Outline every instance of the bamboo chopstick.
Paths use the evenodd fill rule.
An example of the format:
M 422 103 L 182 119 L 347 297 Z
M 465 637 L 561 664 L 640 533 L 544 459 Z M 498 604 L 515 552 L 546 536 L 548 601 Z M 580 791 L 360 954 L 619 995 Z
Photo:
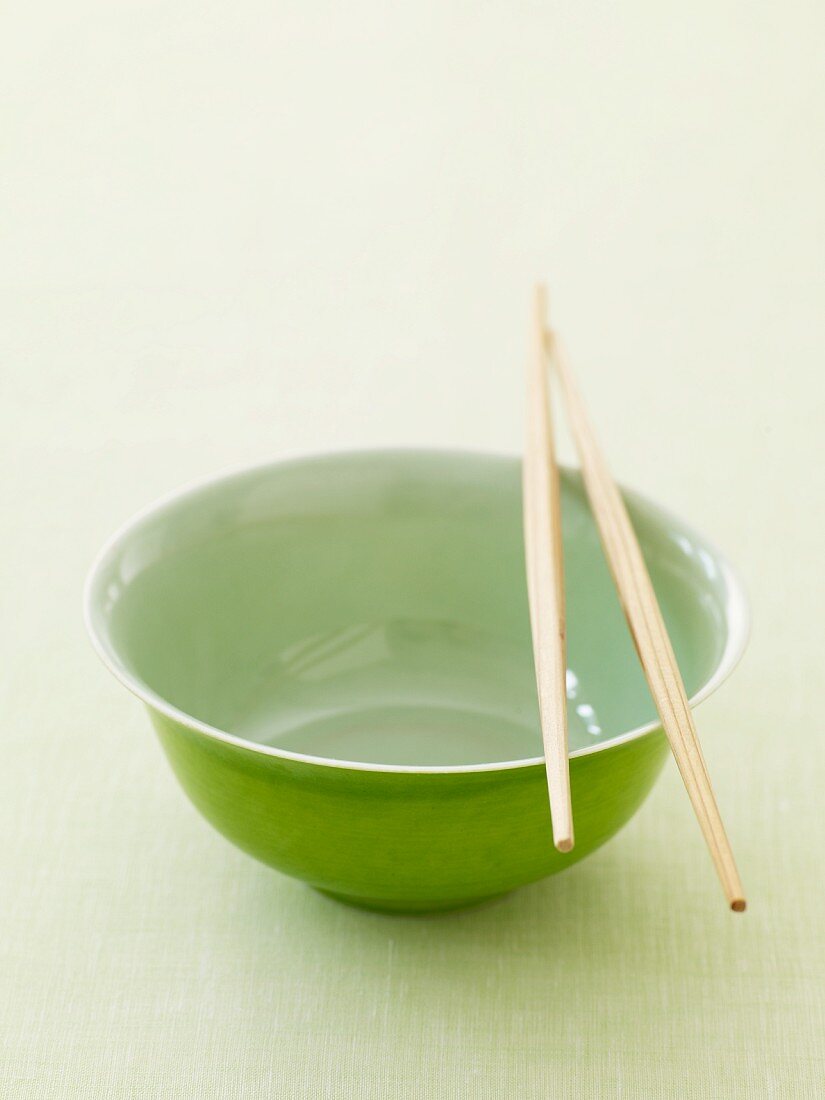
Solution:
M 545 340 L 546 300 L 544 289 L 538 286 L 535 293 L 532 344 L 528 374 L 527 438 L 522 477 L 525 551 L 533 648 L 554 845 L 560 852 L 569 852 L 574 844 L 567 743 L 565 610 L 562 557 L 559 473 L 555 456 L 547 379 L 547 352 Z
M 719 876 L 730 907 L 737 912 L 745 911 L 746 902 L 732 852 L 712 789 L 681 676 L 641 550 L 622 498 L 610 474 L 571 371 L 563 348 L 555 334 L 548 330 L 545 335 L 547 349 L 557 369 L 574 439 L 579 455 L 586 489 L 605 552 L 652 696 Z

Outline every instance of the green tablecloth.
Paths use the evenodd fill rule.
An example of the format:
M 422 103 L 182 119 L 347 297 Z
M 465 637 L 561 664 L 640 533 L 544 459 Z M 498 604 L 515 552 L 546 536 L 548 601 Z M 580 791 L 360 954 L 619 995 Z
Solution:
M 602 10 L 425 4 L 393 17 L 359 10 L 364 40 L 342 7 L 314 26 L 299 7 L 174 5 L 162 10 L 84 4 L 19 6 L 7 69 L 18 87 L 3 175 L 12 210 L 2 272 L 2 537 L 0 541 L 0 1096 L 19 1098 L 245 1098 L 819 1097 L 825 1088 L 823 821 L 822 349 L 821 84 L 815 46 L 823 15 L 796 3 L 774 15 L 723 2 L 671 19 L 649 4 Z M 113 527 L 161 492 L 232 463 L 339 445 L 418 443 L 518 450 L 530 280 L 539 272 L 553 276 L 553 304 L 618 476 L 687 516 L 739 565 L 754 602 L 753 642 L 736 676 L 697 712 L 700 733 L 751 904 L 743 918 L 728 913 L 673 763 L 626 831 L 579 867 L 482 910 L 432 919 L 387 918 L 346 909 L 244 857 L 202 822 L 176 786 L 140 708 L 95 660 L 81 626 L 81 583 L 94 552 Z

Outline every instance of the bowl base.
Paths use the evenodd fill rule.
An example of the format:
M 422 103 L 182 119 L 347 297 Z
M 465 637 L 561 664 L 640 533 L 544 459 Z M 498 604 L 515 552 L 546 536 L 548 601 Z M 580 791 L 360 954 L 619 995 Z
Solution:
M 351 907 L 393 915 L 423 915 L 461 910 L 482 906 L 505 897 L 513 891 L 472 898 L 427 900 L 403 900 L 354 896 L 315 887 L 318 892 L 328 897 Z

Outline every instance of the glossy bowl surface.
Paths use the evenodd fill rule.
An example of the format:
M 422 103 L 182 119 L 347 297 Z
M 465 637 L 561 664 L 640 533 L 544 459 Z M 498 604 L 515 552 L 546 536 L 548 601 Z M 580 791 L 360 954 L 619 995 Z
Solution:
M 596 848 L 625 823 L 647 794 L 668 752 L 619 607 L 579 478 L 563 472 L 563 513 L 568 621 L 568 699 L 576 848 L 564 856 L 552 847 L 535 692 L 523 556 L 519 460 L 458 452 L 378 451 L 331 455 L 263 465 L 210 480 L 160 502 L 125 525 L 102 550 L 87 582 L 85 615 L 94 644 L 109 667 L 147 706 L 168 758 L 188 796 L 209 821 L 238 846 L 282 871 L 355 904 L 387 910 L 420 911 L 467 905 L 563 869 Z M 690 528 L 647 501 L 626 495 L 690 695 L 699 702 L 727 676 L 744 648 L 748 619 L 742 590 L 726 561 Z

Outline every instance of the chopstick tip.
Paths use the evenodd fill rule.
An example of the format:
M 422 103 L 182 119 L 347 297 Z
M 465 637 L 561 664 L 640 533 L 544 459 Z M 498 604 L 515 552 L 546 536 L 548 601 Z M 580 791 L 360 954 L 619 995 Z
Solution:
M 554 844 L 558 851 L 565 853 L 570 852 L 574 846 L 574 841 L 572 835 L 562 836 L 563 837 L 554 838 Z
M 743 912 L 747 909 L 747 904 L 745 898 L 735 898 L 731 903 L 730 907 L 732 911 L 739 913 Z

